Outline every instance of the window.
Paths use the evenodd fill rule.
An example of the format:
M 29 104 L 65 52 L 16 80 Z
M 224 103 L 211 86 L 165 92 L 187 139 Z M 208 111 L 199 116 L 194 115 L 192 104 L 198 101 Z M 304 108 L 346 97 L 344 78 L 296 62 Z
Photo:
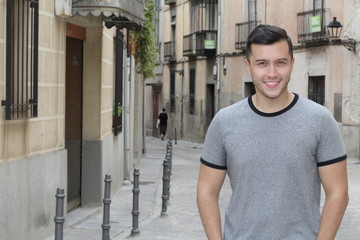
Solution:
M 206 0 L 203 0 L 199 1 L 192 1 L 191 4 L 191 28 L 192 32 L 209 31 L 213 30 L 217 30 L 217 14 L 218 16 L 217 10 L 218 10 L 217 6 L 217 2 L 216 0 L 212 0 L 204 1 Z
M 115 135 L 118 135 L 122 130 L 122 102 L 123 80 L 123 36 L 119 29 L 116 30 L 116 35 L 114 39 L 115 43 L 115 78 L 114 90 L 115 90 L 114 96 L 113 107 L 113 131 Z
M 257 20 L 257 16 L 256 5 L 257 5 L 256 0 L 248 0 L 248 21 L 255 21 Z
M 313 77 L 309 77 L 308 88 L 308 98 L 313 101 L 322 105 L 324 105 L 325 95 L 325 76 L 315 76 Z
M 38 40 L 39 18 L 39 5 L 38 0 L 26 1 L 19 1 L 7 0 L 6 19 L 6 99 L 2 102 L 2 106 L 5 106 L 5 116 L 6 120 L 20 119 L 24 119 L 33 117 L 37 117 L 38 113 Z
M 196 74 L 195 69 L 190 69 L 190 75 L 189 92 L 189 114 L 194 114 L 195 112 L 195 72 Z
M 175 73 L 176 72 L 172 71 L 170 73 L 170 112 L 175 112 Z
M 257 26 L 260 22 L 261 21 L 257 21 L 257 1 L 255 0 L 244 0 L 245 7 L 247 3 L 247 11 L 244 12 L 244 16 L 248 17 L 244 19 L 245 21 L 241 23 L 237 23 L 235 26 L 235 49 L 245 51 L 246 49 L 246 45 L 247 39 L 249 35 Z
M 313 3 L 313 7 L 314 11 L 316 9 L 321 9 L 325 8 L 324 3 L 325 5 L 324 0 L 314 0 Z

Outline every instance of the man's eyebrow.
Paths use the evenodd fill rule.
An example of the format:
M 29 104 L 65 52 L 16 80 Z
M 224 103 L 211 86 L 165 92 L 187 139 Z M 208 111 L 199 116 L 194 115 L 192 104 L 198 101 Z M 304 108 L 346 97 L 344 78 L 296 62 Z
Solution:
M 268 60 L 264 59 L 256 59 L 255 62 L 268 62 Z M 279 58 L 281 59 L 277 59 L 274 61 L 290 61 L 286 58 Z
M 276 61 L 290 61 L 286 58 L 279 58 L 281 59 L 277 59 Z
M 258 59 L 254 61 L 257 62 L 265 62 L 263 61 L 267 62 L 269 60 L 263 59 Z

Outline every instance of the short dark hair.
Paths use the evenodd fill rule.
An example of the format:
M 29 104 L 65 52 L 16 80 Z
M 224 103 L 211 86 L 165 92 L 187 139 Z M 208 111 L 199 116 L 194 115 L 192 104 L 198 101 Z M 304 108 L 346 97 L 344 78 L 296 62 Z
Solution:
M 161 110 L 165 112 L 165 108 L 164 108 Z
M 286 40 L 288 44 L 289 48 L 289 53 L 292 59 L 293 57 L 293 45 L 291 39 L 287 34 L 286 30 L 282 29 L 282 28 L 270 25 L 264 24 L 260 24 L 251 32 L 247 39 L 246 48 L 246 57 L 248 61 L 251 54 L 251 45 L 254 44 L 258 44 L 269 45 L 278 42 L 282 40 Z

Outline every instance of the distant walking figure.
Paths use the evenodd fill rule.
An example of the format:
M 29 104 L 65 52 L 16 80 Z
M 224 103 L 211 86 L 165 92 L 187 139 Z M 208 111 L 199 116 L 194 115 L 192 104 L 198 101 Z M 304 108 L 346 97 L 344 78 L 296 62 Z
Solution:
M 164 140 L 164 137 L 166 133 L 167 128 L 167 124 L 168 116 L 166 112 L 165 113 L 165 108 L 163 108 L 161 113 L 160 113 L 158 117 L 159 121 L 159 130 L 161 138 L 161 140 Z

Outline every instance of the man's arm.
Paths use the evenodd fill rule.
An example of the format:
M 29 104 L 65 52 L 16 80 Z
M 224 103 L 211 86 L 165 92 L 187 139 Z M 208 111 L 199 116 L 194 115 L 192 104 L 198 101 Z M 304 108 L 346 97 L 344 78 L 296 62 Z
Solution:
M 202 223 L 206 234 L 209 240 L 223 240 L 222 236 L 221 221 L 220 212 L 218 202 L 219 194 L 225 178 L 226 174 L 226 170 L 220 170 L 209 167 L 201 163 L 200 168 L 198 183 L 197 188 L 197 202 L 199 211 L 201 218 Z
M 346 160 L 340 162 L 320 167 L 318 169 L 321 180 L 325 193 L 325 202 L 322 213 L 319 231 L 318 233 L 317 240 L 333 240 L 339 227 L 349 200 L 348 193 L 347 167 Z

